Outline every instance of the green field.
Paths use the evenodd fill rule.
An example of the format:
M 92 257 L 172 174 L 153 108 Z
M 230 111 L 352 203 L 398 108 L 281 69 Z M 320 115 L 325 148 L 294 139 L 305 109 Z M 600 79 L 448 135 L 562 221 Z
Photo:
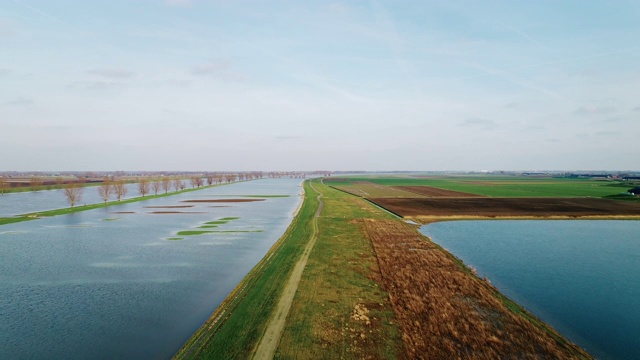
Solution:
M 351 177 L 344 181 L 331 181 L 326 183 L 332 186 L 351 185 L 355 182 L 367 181 L 376 184 L 388 186 L 429 186 L 442 189 L 451 190 L 492 197 L 604 197 L 615 196 L 625 192 L 634 186 L 621 181 L 562 178 L 499 177 L 491 176 L 468 176 L 428 178 L 413 178 L 404 176 L 392 177 L 359 176 Z

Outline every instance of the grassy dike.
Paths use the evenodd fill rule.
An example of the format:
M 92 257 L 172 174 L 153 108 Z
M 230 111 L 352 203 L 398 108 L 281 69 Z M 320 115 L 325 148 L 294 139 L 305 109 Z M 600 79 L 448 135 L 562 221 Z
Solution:
M 215 359 L 243 359 L 250 358 L 266 327 L 267 322 L 291 273 L 294 264 L 300 256 L 312 233 L 311 221 L 318 207 L 317 194 L 306 181 L 304 185 L 305 197 L 299 210 L 288 229 L 267 254 L 249 273 L 220 305 L 213 314 L 179 351 L 173 358 L 180 359 L 208 358 Z
M 379 274 L 371 245 L 360 226 L 354 224 L 354 219 L 374 217 L 391 218 L 389 214 L 374 208 L 355 197 L 329 188 L 317 180 L 312 180 L 314 187 L 323 194 L 324 208 L 318 220 L 319 233 L 301 280 L 276 353 L 275 358 L 316 359 L 320 353 L 326 358 L 373 356 L 375 358 L 397 358 L 402 351 L 402 343 L 387 296 L 376 281 Z M 251 358 L 295 264 L 311 237 L 313 217 L 318 207 L 317 194 L 306 180 L 304 202 L 289 228 L 267 255 L 245 278 L 176 355 L 174 359 L 219 358 Z
M 90 210 L 125 204 L 172 196 L 174 195 L 196 191 L 218 186 L 228 185 L 226 184 L 217 184 L 215 185 L 205 186 L 198 188 L 185 189 L 175 192 L 170 192 L 154 195 L 149 195 L 142 197 L 131 198 L 119 201 L 111 201 L 104 203 L 98 203 L 86 205 L 81 205 L 73 207 L 23 214 L 13 217 L 0 217 L 0 225 L 20 222 L 34 220 L 41 218 L 70 214 Z

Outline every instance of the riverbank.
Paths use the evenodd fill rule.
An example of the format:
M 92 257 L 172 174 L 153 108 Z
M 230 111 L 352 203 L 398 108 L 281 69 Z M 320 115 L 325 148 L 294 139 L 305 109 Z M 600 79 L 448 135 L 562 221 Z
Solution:
M 331 188 L 314 179 L 314 185 L 323 196 L 324 209 L 317 221 L 318 228 L 317 239 L 301 278 L 275 353 L 276 358 L 314 359 L 320 354 L 328 358 L 409 358 L 427 354 L 437 357 L 467 357 L 478 351 L 489 356 L 544 356 L 558 358 L 590 358 L 589 355 L 476 276 L 450 254 L 417 232 L 417 228 L 358 197 Z M 177 355 L 176 359 L 199 358 L 251 358 L 291 271 L 311 237 L 313 216 L 318 207 L 317 194 L 306 181 L 305 186 L 306 196 L 300 212 L 286 233 L 268 255 L 239 285 Z

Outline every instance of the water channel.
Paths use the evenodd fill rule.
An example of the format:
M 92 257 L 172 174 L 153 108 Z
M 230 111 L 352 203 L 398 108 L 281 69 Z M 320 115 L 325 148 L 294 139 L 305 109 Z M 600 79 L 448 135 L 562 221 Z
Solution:
M 599 221 L 573 220 L 569 221 L 471 221 L 441 222 L 423 226 L 421 232 L 462 260 L 477 269 L 479 276 L 486 277 L 502 292 L 597 357 L 603 359 L 640 359 L 640 256 L 640 221 Z
M 169 358 L 208 317 L 219 303 L 262 257 L 287 228 L 300 201 L 300 179 L 266 179 L 227 185 L 174 196 L 26 222 L 0 226 L 0 358 L 25 359 L 58 359 Z M 184 202 L 184 200 L 215 200 L 235 199 L 260 200 L 252 202 Z M 178 232 L 188 230 L 219 231 L 199 235 L 179 236 Z M 213 228 L 198 228 L 207 222 L 224 220 Z M 259 197 L 262 195 L 283 195 L 287 197 Z

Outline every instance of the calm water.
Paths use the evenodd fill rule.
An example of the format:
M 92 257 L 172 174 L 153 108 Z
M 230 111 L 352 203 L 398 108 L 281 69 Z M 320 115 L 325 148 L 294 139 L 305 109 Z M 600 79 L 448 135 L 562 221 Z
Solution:
M 465 262 L 477 269 L 480 276 L 486 277 L 506 295 L 522 305 L 598 358 L 607 359 L 640 359 L 640 222 L 636 221 L 463 221 L 436 223 L 422 227 L 421 231 Z
M 259 180 L 223 186 L 175 196 L 0 227 L 0 359 L 60 359 L 169 358 L 208 317 L 229 292 L 260 259 L 286 229 L 299 202 L 300 180 Z M 185 237 L 182 241 L 171 241 L 178 231 L 194 229 L 206 222 L 224 217 L 241 217 L 212 230 L 262 231 L 209 234 Z M 189 199 L 226 199 L 250 194 L 257 195 L 274 194 L 291 196 L 246 203 L 185 203 L 179 201 Z M 194 204 L 194 208 L 174 209 L 193 213 L 173 214 L 151 214 L 152 211 L 173 210 L 146 207 Z M 123 211 L 135 214 L 117 214 Z
M 55 190 L 45 190 L 34 192 L 25 192 L 0 194 L 0 217 L 6 217 L 39 211 L 49 210 L 69 207 L 69 204 L 64 194 L 63 190 L 57 189 Z M 84 188 L 82 197 L 78 205 L 98 203 L 104 201 L 98 194 L 97 187 L 92 186 Z M 127 184 L 127 194 L 122 199 L 140 196 L 137 189 L 137 184 Z M 111 195 L 110 200 L 116 200 L 115 195 Z

